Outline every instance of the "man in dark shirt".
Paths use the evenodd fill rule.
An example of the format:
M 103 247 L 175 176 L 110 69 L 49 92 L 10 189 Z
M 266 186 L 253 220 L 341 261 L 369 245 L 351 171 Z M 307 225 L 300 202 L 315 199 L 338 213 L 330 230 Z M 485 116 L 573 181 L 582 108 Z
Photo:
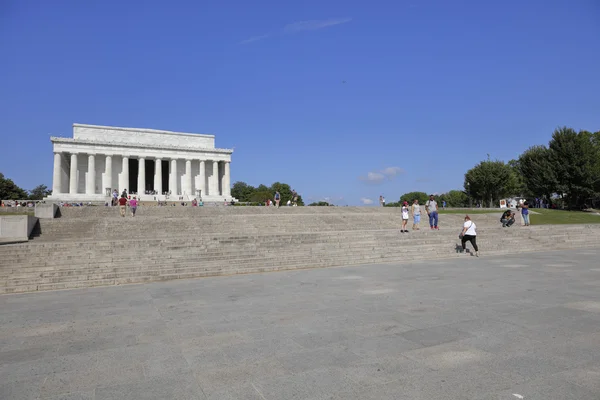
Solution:
M 118 201 L 120 210 L 120 215 L 123 217 L 125 217 L 126 208 L 128 201 L 126 197 L 125 196 L 121 196 Z
M 503 214 L 500 220 L 501 224 L 502 222 L 502 227 L 510 227 L 515 221 L 514 217 L 514 213 L 509 209 L 503 213 Z

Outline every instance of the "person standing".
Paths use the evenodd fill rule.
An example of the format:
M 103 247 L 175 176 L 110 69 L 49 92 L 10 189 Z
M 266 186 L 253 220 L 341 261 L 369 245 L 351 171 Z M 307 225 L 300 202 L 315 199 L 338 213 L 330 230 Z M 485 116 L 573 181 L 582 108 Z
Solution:
M 384 196 L 380 195 L 379 200 L 380 206 L 383 207 L 383 197 Z
M 386 203 L 385 197 L 382 196 L 382 206 L 385 207 Z
M 123 217 L 125 217 L 126 210 L 126 206 L 128 202 L 127 197 L 123 195 L 119 198 L 118 202 L 120 210 L 120 215 Z
M 277 190 L 275 193 L 274 200 L 275 198 L 276 208 L 279 208 L 280 198 L 280 194 Z
M 129 201 L 132 217 L 135 217 L 136 212 L 138 203 L 136 196 L 133 196 L 133 199 Z
M 433 229 L 439 230 L 438 223 L 439 216 L 438 215 L 438 206 L 433 194 L 431 194 L 429 200 L 425 203 L 426 211 L 429 217 L 430 229 L 435 230 Z
M 526 200 L 522 205 L 521 210 L 521 212 L 525 226 L 530 226 L 529 213 L 529 204 Z
M 462 249 L 461 253 L 466 251 L 468 253 L 466 249 L 466 242 L 469 241 L 473 247 L 476 256 L 479 257 L 478 248 L 476 241 L 476 224 L 472 221 L 468 215 L 465 216 L 462 232 L 460 233 L 461 239 Z
M 401 209 L 402 219 L 401 233 L 408 233 L 408 231 L 406 228 L 409 217 L 409 210 L 408 203 L 406 200 L 403 204 Z
M 421 208 L 418 199 L 414 199 L 413 203 L 411 206 L 411 210 L 413 217 L 413 230 L 419 230 L 420 219 L 421 213 Z

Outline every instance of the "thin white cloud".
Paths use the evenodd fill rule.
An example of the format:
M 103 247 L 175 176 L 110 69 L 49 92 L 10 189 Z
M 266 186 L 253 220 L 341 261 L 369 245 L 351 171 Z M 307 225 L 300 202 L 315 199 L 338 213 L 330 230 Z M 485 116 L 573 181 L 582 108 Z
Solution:
M 287 24 L 284 28 L 284 33 L 294 33 L 304 31 L 309 31 L 321 29 L 332 26 L 343 24 L 351 21 L 353 18 L 330 18 L 332 19 L 316 20 L 311 20 L 301 21 L 293 23 Z
M 368 172 L 366 176 L 362 176 L 358 178 L 364 182 L 371 183 L 380 183 L 385 179 L 385 175 L 381 173 L 375 172 Z
M 369 205 L 373 204 L 373 200 L 368 198 L 361 198 L 360 201 L 365 205 Z
M 380 172 L 384 175 L 388 177 L 393 177 L 397 175 L 401 174 L 405 172 L 402 168 L 398 167 L 388 167 L 383 170 Z
M 332 19 L 316 20 L 309 20 L 296 22 L 285 25 L 280 33 L 275 33 L 274 35 L 268 34 L 250 37 L 238 43 L 241 45 L 249 44 L 255 42 L 265 39 L 271 36 L 275 36 L 279 34 L 291 34 L 306 31 L 312 31 L 321 29 L 332 26 L 343 24 L 351 21 L 353 18 L 330 18 Z
M 386 180 L 392 180 L 397 176 L 406 172 L 402 168 L 398 167 L 388 167 L 380 171 L 376 171 L 368 172 L 366 175 L 358 177 L 360 178 L 358 179 L 366 183 L 373 184 L 379 184 Z
M 266 38 L 270 36 L 268 35 L 261 35 L 257 36 L 254 36 L 247 39 L 241 41 L 239 44 L 247 44 L 255 42 Z

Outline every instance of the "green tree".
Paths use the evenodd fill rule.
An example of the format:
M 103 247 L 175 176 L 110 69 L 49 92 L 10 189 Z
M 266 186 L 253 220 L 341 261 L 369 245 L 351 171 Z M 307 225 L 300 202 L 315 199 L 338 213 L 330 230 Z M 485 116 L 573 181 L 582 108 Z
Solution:
M 553 193 L 558 192 L 558 183 L 554 166 L 550 157 L 552 152 L 545 146 L 542 145 L 538 146 L 532 146 L 520 155 L 516 166 L 524 186 L 523 194 L 535 197 L 545 197 L 550 199 Z
M 527 193 L 527 189 L 524 178 L 519 166 L 519 160 L 511 159 L 507 164 L 512 169 L 516 179 L 516 185 L 514 194 L 522 197 Z
M 406 200 L 409 204 L 413 204 L 414 199 L 418 199 L 420 204 L 425 204 L 425 203 L 429 198 L 428 194 L 424 192 L 411 192 L 403 194 L 400 198 L 400 202 L 399 200 L 400 206 Z
M 259 203 L 265 202 L 269 199 L 273 200 L 274 195 L 272 194 L 274 193 L 269 190 L 263 190 L 261 191 L 257 190 L 252 194 L 251 199 L 250 201 L 255 202 L 261 202 Z
M 249 185 L 244 182 L 238 181 L 233 184 L 231 191 L 231 195 L 239 201 L 242 202 L 250 202 L 253 194 L 255 190 L 255 188 Z
M 52 192 L 46 185 L 41 184 L 41 185 L 36 186 L 35 188 L 31 190 L 29 195 L 29 199 L 34 200 L 41 200 L 45 197 L 49 196 Z
M 280 194 L 281 204 L 286 204 L 287 200 L 292 200 L 292 192 L 290 186 L 290 185 L 284 183 L 276 182 L 272 184 L 270 189 L 272 193 L 272 197 L 270 198 L 274 198 L 274 193 L 278 190 Z
M 549 144 L 550 158 L 556 177 L 558 191 L 565 194 L 567 204 L 570 209 L 577 208 L 583 204 L 589 198 L 593 197 L 596 193 L 596 182 L 600 168 L 600 152 L 597 145 L 597 136 L 587 131 L 576 132 L 570 128 L 564 127 L 554 131 L 552 138 Z
M 464 185 L 466 192 L 471 194 L 475 199 L 481 199 L 483 204 L 489 201 L 489 207 L 494 207 L 494 203 L 505 197 L 513 195 L 518 188 L 518 181 L 514 170 L 507 164 L 500 160 L 491 161 L 488 156 L 488 160 L 481 162 L 471 169 L 465 175 L 465 181 Z
M 1 172 L 0 175 L 0 199 L 5 200 L 24 200 L 28 198 L 27 192 L 23 189 L 17 186 L 11 179 L 5 178 Z
M 467 194 L 463 191 L 457 190 L 450 190 L 450 191 L 439 196 L 440 201 L 446 201 L 448 207 L 469 207 L 469 198 Z
M 238 181 L 233 184 L 231 191 L 231 196 L 242 202 L 264 202 L 268 199 L 274 200 L 275 191 L 279 191 L 281 196 L 281 204 L 286 204 L 288 200 L 292 200 L 292 193 L 291 186 L 285 183 L 277 182 L 273 183 L 269 188 L 265 184 L 261 184 L 256 188 L 244 182 Z M 304 204 L 302 198 L 298 195 L 297 206 L 303 206 Z
M 314 202 L 309 204 L 308 206 L 331 206 L 331 204 L 327 202 L 323 201 L 318 201 L 320 202 Z

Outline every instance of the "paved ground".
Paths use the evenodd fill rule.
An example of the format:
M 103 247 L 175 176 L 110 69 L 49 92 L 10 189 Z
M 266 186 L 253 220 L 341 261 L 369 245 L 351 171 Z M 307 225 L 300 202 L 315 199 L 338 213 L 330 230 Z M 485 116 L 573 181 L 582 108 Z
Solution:
M 245 399 L 268 400 L 305 399 L 412 399 L 523 399 L 600 400 L 600 249 L 491 258 L 476 257 L 399 265 L 382 265 L 321 269 L 80 290 L 0 296 L 0 399 L 130 400 L 141 399 Z

